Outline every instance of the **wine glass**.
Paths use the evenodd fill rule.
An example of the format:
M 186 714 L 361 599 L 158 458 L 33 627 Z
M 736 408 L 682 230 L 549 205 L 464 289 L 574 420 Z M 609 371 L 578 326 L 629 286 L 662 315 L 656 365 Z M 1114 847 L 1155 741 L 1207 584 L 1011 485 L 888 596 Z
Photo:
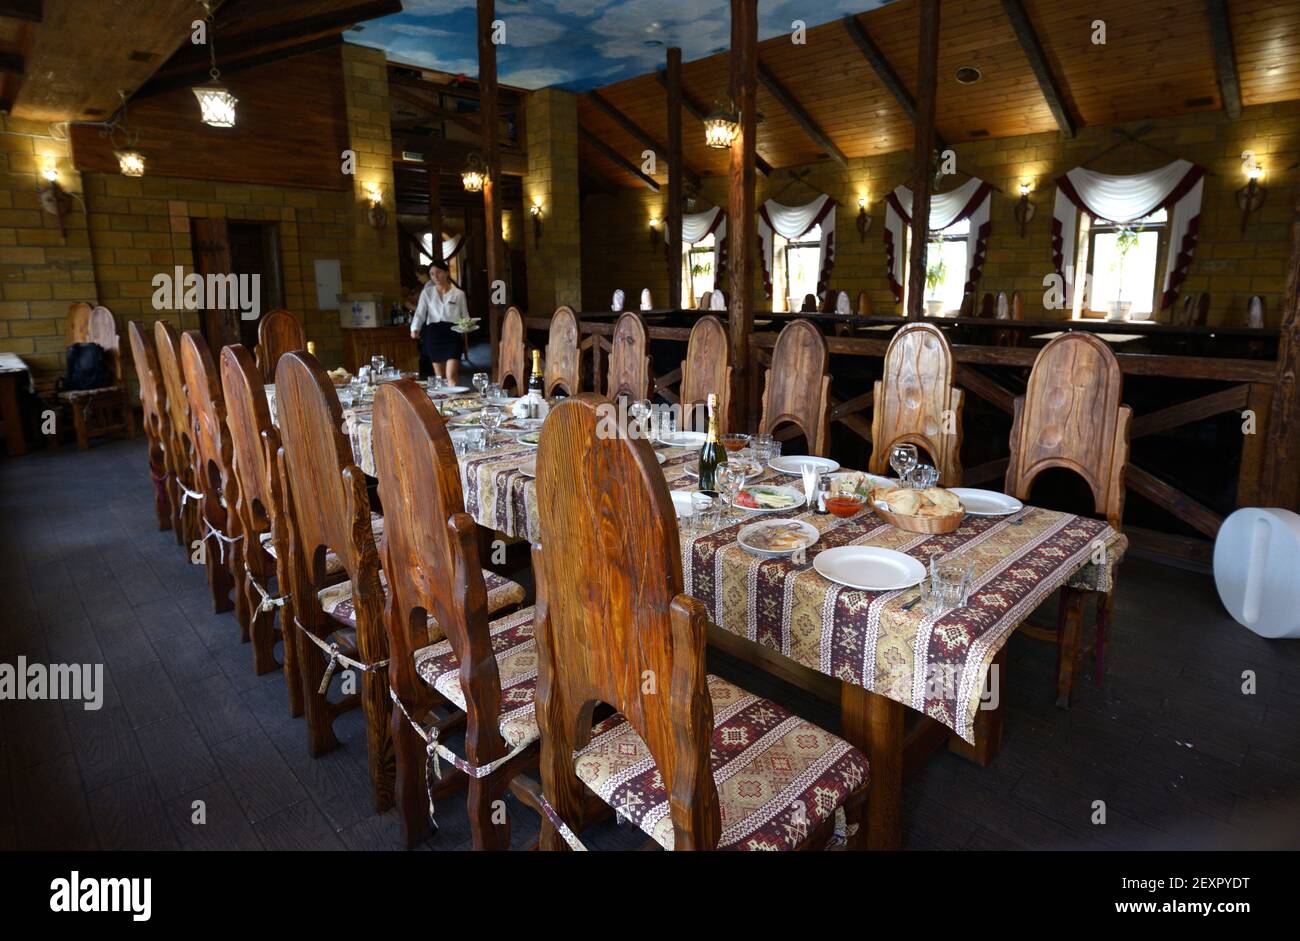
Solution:
M 370 361 L 371 371 L 370 369 L 371 383 L 377 385 L 382 375 L 387 363 L 386 358 L 382 355 L 376 354 L 371 357 Z
M 635 423 L 632 432 L 632 436 L 646 436 L 646 421 L 651 412 L 651 403 L 645 399 L 639 399 L 632 402 L 628 407 L 628 413 Z
M 890 451 L 889 460 L 890 465 L 900 482 L 905 483 L 909 474 L 918 462 L 918 450 L 914 444 L 906 443 L 901 443 L 893 446 Z
M 490 382 L 490 378 L 486 372 L 476 372 L 472 378 L 472 386 L 479 395 L 483 395 Z
M 486 447 L 491 448 L 494 442 L 495 432 L 505 418 L 505 411 L 500 406 L 488 405 L 480 413 L 480 423 L 487 433 Z
M 731 518 L 736 515 L 735 500 L 746 482 L 748 469 L 744 462 L 738 461 L 729 461 L 717 467 L 716 476 L 717 483 L 725 499 L 727 517 Z

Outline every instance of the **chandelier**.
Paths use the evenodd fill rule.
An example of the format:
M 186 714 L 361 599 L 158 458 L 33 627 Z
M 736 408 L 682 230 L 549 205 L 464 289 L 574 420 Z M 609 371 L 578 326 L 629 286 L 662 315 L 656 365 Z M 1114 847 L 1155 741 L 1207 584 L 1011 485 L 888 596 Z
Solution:
M 462 173 L 462 181 L 464 189 L 468 192 L 481 192 L 483 187 L 486 176 L 481 160 L 477 153 L 472 153 L 468 156 L 466 167 Z
M 716 149 L 729 149 L 739 133 L 740 129 L 740 119 L 734 108 L 725 109 L 719 104 L 714 111 L 704 119 L 705 135 L 705 142 L 708 147 Z

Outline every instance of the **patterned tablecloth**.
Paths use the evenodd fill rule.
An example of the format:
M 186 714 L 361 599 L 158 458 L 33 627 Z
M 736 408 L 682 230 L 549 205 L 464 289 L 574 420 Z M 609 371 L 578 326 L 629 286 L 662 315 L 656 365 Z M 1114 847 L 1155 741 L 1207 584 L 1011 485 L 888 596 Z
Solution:
M 808 512 L 767 514 L 767 518 L 796 517 L 816 526 L 823 535 L 808 553 L 809 562 L 822 549 L 852 544 L 891 548 L 928 562 L 931 557 L 964 554 L 974 558 L 974 585 L 968 606 L 934 616 L 921 604 L 902 609 L 919 594 L 917 588 L 876 593 L 843 587 L 785 559 L 760 560 L 736 544 L 737 533 L 753 516 L 698 537 L 683 532 L 682 555 L 686 591 L 702 601 L 719 627 L 774 650 L 804 666 L 894 699 L 947 725 L 967 741 L 973 741 L 973 722 L 987 683 L 990 663 L 1013 632 L 1043 600 L 1063 585 L 1106 592 L 1128 541 L 1103 521 L 1031 507 L 1026 512 L 999 518 L 968 517 L 954 534 L 931 536 L 904 532 L 866 512 L 846 520 Z M 519 470 L 536 456 L 537 450 L 508 439 L 491 449 L 460 458 L 466 508 L 479 524 L 516 538 L 531 539 L 538 531 L 535 479 Z M 671 489 L 693 489 L 696 480 L 684 471 L 698 453 L 693 449 L 665 449 L 664 473 Z M 350 417 L 346 425 L 360 467 L 374 476 L 369 423 Z

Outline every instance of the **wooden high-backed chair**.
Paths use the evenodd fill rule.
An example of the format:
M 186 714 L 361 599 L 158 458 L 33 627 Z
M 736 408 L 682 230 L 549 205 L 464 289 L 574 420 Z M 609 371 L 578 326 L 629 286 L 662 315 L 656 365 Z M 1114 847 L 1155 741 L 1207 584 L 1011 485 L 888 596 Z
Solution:
M 873 399 L 872 450 L 867 469 L 873 474 L 888 474 L 890 449 L 897 443 L 910 443 L 927 452 L 940 474 L 940 485 L 947 487 L 959 486 L 962 481 L 961 455 L 963 392 L 953 385 L 953 360 L 950 348 L 941 330 L 931 324 L 910 323 L 898 330 L 891 340 L 884 359 L 882 379 L 875 381 Z
M 726 433 L 729 427 L 730 393 L 734 368 L 729 364 L 729 343 L 725 327 L 720 319 L 713 315 L 706 315 L 697 320 L 691 331 L 686 356 L 681 367 L 680 403 L 683 429 L 688 431 L 691 426 L 689 418 L 703 407 L 710 393 L 718 395 L 719 434 Z
M 1251 329 L 1261 329 L 1265 327 L 1267 317 L 1266 310 L 1266 299 L 1260 295 L 1254 295 L 1248 301 L 1245 325 Z
M 864 288 L 858 292 L 856 303 L 856 311 L 859 316 L 873 316 L 874 310 L 870 295 Z
M 169 490 L 175 502 L 174 521 L 180 524 L 173 527 L 176 538 L 189 555 L 197 548 L 196 543 L 203 535 L 195 493 L 195 453 L 191 415 L 181 367 L 179 335 L 169 322 L 160 319 L 154 323 L 155 348 L 162 377 L 169 416 L 170 445 L 166 450 L 168 458 Z
M 522 395 L 526 390 L 527 373 L 523 317 L 517 307 L 511 306 L 506 311 L 501 325 L 496 376 L 495 381 L 506 391 L 509 384 L 513 383 L 515 396 Z
M 90 436 L 124 431 L 129 439 L 135 436 L 134 410 L 124 381 L 119 336 L 115 317 L 107 307 L 99 306 L 92 308 L 83 302 L 70 305 L 67 322 L 67 336 L 69 345 L 76 343 L 94 343 L 103 348 L 105 361 L 112 377 L 111 384 L 102 388 L 61 391 L 58 397 L 72 412 L 77 443 L 80 450 L 88 449 Z
M 170 419 L 166 407 L 166 395 L 153 339 L 138 321 L 129 321 L 128 332 L 135 370 L 139 384 L 143 423 L 148 445 L 148 460 L 151 479 L 155 488 L 155 507 L 160 530 L 172 529 L 177 523 L 173 515 L 177 508 L 175 496 L 169 489 L 166 451 L 171 441 Z
M 775 428 L 787 422 L 796 425 L 807 438 L 809 454 L 825 456 L 829 447 L 829 400 L 830 376 L 827 371 L 829 356 L 824 337 L 811 321 L 794 320 L 782 329 L 774 346 L 771 364 L 766 373 L 759 433 L 772 433 Z
M 800 312 L 806 312 L 815 313 L 819 311 L 819 303 L 815 294 L 811 293 L 806 293 L 801 303 Z
M 230 511 L 238 501 L 237 485 L 231 469 L 231 448 L 221 384 L 206 342 L 200 332 L 192 330 L 181 335 L 181 363 L 192 421 L 196 487 L 199 493 L 199 518 L 203 528 L 204 560 L 214 611 L 223 612 L 234 607 L 243 638 L 247 639 L 248 611 L 241 592 L 236 594 L 232 604 L 231 593 L 235 586 L 234 573 L 242 573 L 243 561 L 240 531 L 236 514 Z
M 376 395 L 374 446 L 380 496 L 388 512 L 382 556 L 389 587 L 388 609 L 389 685 L 401 705 L 394 727 L 397 771 L 397 800 L 407 847 L 414 845 L 428 830 L 426 750 L 431 726 L 446 727 L 452 723 L 438 718 L 433 708 L 450 705 L 464 713 L 465 730 L 464 758 L 451 752 L 442 757 L 468 767 L 469 813 L 475 849 L 509 849 L 510 821 L 499 819 L 494 806 L 521 770 L 537 765 L 539 733 L 535 716 L 536 660 L 531 607 L 489 622 L 488 587 L 479 560 L 477 524 L 464 510 L 459 464 L 444 422 L 422 387 L 407 379 L 383 385 Z M 541 813 L 535 790 L 519 781 L 515 793 Z M 480 777 L 472 771 L 500 763 Z
M 1114 354 L 1104 341 L 1089 333 L 1069 332 L 1049 342 L 1036 357 L 1025 394 L 1015 400 L 1005 492 L 1021 500 L 1028 500 L 1035 478 L 1046 469 L 1062 467 L 1078 473 L 1090 487 L 1095 509 L 1117 531 L 1121 530 L 1125 490 L 1125 469 L 1128 461 L 1131 409 L 1122 403 L 1122 373 Z M 1113 605 L 1112 592 L 1098 598 L 1095 673 L 1100 682 L 1107 626 Z M 1058 682 L 1059 699 L 1068 702 L 1073 676 L 1073 657 L 1061 655 Z M 1075 639 L 1064 637 L 1064 616 L 1058 624 L 1058 647 L 1068 648 Z
M 713 675 L 704 668 L 708 614 L 698 599 L 684 593 L 678 530 L 668 488 L 648 440 L 599 434 L 599 396 L 580 395 L 556 406 L 548 417 L 537 459 L 540 542 L 532 547 L 538 590 L 534 624 L 539 662 L 536 708 L 542 736 L 541 776 L 547 816 L 542 825 L 541 848 L 560 849 L 578 839 L 587 787 L 667 849 L 792 849 L 824 845 L 832 838 L 843 806 L 851 846 L 866 836 L 858 824 L 865 801 L 868 772 L 865 757 L 848 743 Z M 593 726 L 593 711 L 602 702 L 620 713 Z
M 550 323 L 545 356 L 545 371 L 544 396 L 551 398 L 556 388 L 562 388 L 567 395 L 577 395 L 581 390 L 580 328 L 578 318 L 570 306 L 560 306 L 555 312 Z
M 277 363 L 284 353 L 308 348 L 303 323 L 292 313 L 283 309 L 277 309 L 266 314 L 258 323 L 258 342 L 255 351 L 256 361 L 263 383 L 273 383 Z
M 617 319 L 611 339 L 606 396 L 612 400 L 625 396 L 635 400 L 648 399 L 650 394 L 650 381 L 651 371 L 646 330 L 643 322 L 638 314 L 630 311 L 622 313 Z
M 303 713 L 303 695 L 299 670 L 293 600 L 286 587 L 292 582 L 290 525 L 284 509 L 286 495 L 277 458 L 281 443 L 271 419 L 264 384 L 253 355 L 240 343 L 222 348 L 221 373 L 238 495 L 233 511 L 240 521 L 244 570 L 235 577 L 249 611 L 248 637 L 251 642 L 255 674 L 262 675 L 282 665 L 288 694 L 290 716 L 297 716 Z M 336 554 L 326 554 L 326 578 L 338 578 L 343 568 Z M 283 640 L 282 664 L 275 662 L 276 611 L 280 612 L 278 637 Z

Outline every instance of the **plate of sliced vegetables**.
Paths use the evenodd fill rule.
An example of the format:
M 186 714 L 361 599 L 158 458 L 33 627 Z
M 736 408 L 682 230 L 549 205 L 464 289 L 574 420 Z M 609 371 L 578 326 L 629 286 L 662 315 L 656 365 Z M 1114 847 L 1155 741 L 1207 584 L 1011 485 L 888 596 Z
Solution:
M 765 513 L 787 511 L 801 506 L 806 501 L 802 491 L 790 486 L 774 485 L 754 485 L 744 487 L 737 495 L 734 505 L 739 508 L 754 513 Z

